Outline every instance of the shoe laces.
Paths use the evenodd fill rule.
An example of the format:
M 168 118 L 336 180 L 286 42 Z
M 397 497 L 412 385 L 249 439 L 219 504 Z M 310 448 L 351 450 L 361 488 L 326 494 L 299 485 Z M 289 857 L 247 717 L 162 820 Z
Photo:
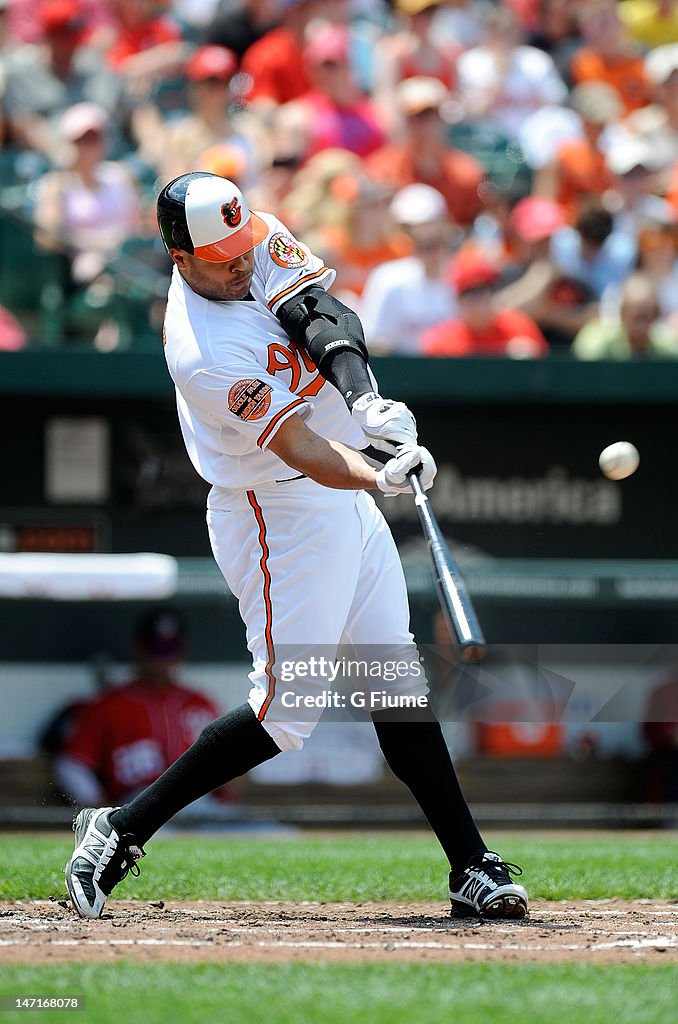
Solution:
M 103 871 L 99 880 L 99 884 L 103 892 L 108 895 L 117 884 L 125 879 L 129 873 L 138 878 L 141 872 L 136 862 L 145 856 L 145 852 L 137 843 L 134 836 L 128 834 L 120 835 L 117 848 L 106 867 Z
M 136 862 L 146 856 L 145 850 L 134 842 L 134 837 L 130 835 L 124 835 L 120 837 L 120 843 L 123 849 L 123 859 L 120 865 L 120 869 L 124 872 L 120 880 L 126 878 L 128 873 L 131 873 L 133 877 L 139 877 L 141 870 Z
M 523 871 L 521 867 L 511 862 L 505 861 L 501 859 L 496 860 L 483 858 L 471 867 L 475 868 L 479 868 L 490 874 L 495 872 L 508 875 L 509 877 L 522 875 Z

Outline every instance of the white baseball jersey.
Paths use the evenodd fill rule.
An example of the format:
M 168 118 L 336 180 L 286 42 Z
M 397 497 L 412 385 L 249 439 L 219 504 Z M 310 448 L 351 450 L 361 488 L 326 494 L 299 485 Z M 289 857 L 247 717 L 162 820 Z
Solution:
M 210 301 L 193 292 L 174 267 L 164 327 L 165 352 L 169 371 L 175 383 L 180 424 L 189 456 L 198 473 L 217 489 L 244 489 L 294 475 L 288 466 L 266 449 L 280 425 L 293 413 L 302 415 L 317 434 L 361 449 L 367 445 L 361 430 L 353 421 L 340 394 L 326 382 L 307 353 L 289 340 L 275 314 L 280 304 L 314 284 L 329 288 L 336 274 L 291 235 L 282 223 L 270 214 L 259 214 L 270 228 L 267 238 L 254 248 L 254 271 L 248 300 Z
M 213 485 L 208 501 L 208 528 L 215 559 L 238 602 L 253 663 L 248 703 L 281 750 L 300 748 L 322 713 L 318 708 L 300 710 L 295 701 L 323 691 L 327 679 L 283 678 L 285 661 L 314 657 L 320 652 L 332 664 L 340 644 L 349 643 L 364 651 L 371 644 L 416 666 L 410 675 L 372 682 L 399 694 L 425 696 L 427 688 L 411 633 L 405 581 L 393 538 L 374 500 L 364 491 L 330 489 L 299 475 L 267 448 L 278 427 L 290 416 L 299 412 L 318 435 L 358 448 L 367 447 L 364 435 L 352 418 L 340 393 L 324 380 L 306 352 L 290 342 L 275 314 L 280 304 L 313 283 L 328 288 L 335 276 L 274 217 L 259 213 L 269 227 L 268 236 L 255 247 L 250 300 L 212 301 L 198 296 L 174 269 L 165 321 L 166 359 L 176 387 L 180 423 L 188 453 L 197 471 Z

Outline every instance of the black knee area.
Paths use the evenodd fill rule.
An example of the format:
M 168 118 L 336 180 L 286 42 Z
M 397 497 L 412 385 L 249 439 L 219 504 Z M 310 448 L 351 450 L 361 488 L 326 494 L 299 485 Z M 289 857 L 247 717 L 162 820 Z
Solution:
M 247 703 L 215 720 L 203 729 L 195 743 L 154 782 L 128 804 L 111 815 L 111 822 L 117 830 L 134 835 L 141 846 L 175 814 L 185 806 L 280 753 L 280 749 L 263 727 Z
M 229 757 L 237 759 L 239 755 L 248 760 L 260 753 L 267 759 L 280 752 L 280 748 L 275 743 L 259 721 L 247 702 L 232 711 L 214 720 L 203 729 L 194 746 L 209 746 L 221 748 L 227 743 L 229 748 Z
M 432 782 L 426 766 L 442 758 L 446 761 L 449 756 L 440 725 L 429 709 L 416 709 L 422 713 L 414 717 L 410 714 L 407 720 L 403 720 L 401 712 L 381 712 L 373 716 L 373 722 L 381 750 L 390 768 L 399 779 L 409 785 L 414 781 L 427 779 Z

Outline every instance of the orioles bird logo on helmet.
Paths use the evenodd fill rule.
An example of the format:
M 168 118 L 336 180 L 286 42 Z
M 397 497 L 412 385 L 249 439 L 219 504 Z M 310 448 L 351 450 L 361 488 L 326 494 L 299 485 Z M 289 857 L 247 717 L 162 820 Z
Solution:
M 242 211 L 240 203 L 236 196 L 230 202 L 222 204 L 220 211 L 225 224 L 230 227 L 235 228 L 241 223 L 242 215 Z

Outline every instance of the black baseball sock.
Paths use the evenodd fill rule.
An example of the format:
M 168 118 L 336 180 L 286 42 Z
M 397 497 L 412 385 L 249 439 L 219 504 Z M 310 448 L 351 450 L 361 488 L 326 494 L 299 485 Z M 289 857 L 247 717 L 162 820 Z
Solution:
M 409 720 L 403 720 L 403 712 L 399 710 L 379 712 L 372 717 L 381 749 L 391 770 L 411 791 L 422 809 L 447 856 L 454 874 L 459 874 L 471 856 L 486 849 L 462 792 L 439 724 L 429 709 L 421 709 L 418 719 L 412 720 L 413 712 L 408 709 Z
M 128 804 L 113 813 L 110 820 L 119 834 L 131 834 L 141 846 L 164 824 L 180 810 L 194 801 L 278 754 L 280 750 L 258 720 L 248 704 L 244 705 L 211 722 L 201 733 L 195 743 L 154 782 Z

